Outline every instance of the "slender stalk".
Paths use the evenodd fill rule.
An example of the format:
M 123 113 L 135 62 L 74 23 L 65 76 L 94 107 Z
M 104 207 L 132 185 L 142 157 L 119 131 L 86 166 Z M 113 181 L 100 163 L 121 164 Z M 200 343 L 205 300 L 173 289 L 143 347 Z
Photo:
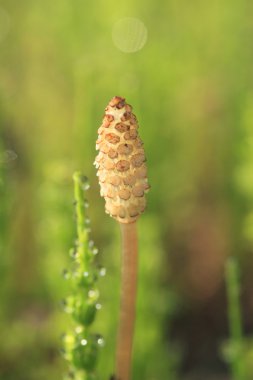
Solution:
M 226 282 L 228 301 L 228 314 L 229 322 L 230 336 L 233 354 L 231 365 L 232 376 L 234 380 L 241 380 L 245 379 L 245 373 L 243 364 L 242 359 L 242 346 L 243 342 L 242 321 L 240 302 L 240 294 L 239 271 L 238 264 L 236 260 L 232 258 L 228 258 L 226 265 Z
M 83 193 L 86 185 L 87 186 L 86 190 L 89 188 L 88 183 L 88 177 L 82 176 L 80 172 L 75 172 L 73 176 L 74 186 L 75 209 L 76 211 L 77 242 L 78 240 L 77 249 L 78 254 L 76 260 L 80 266 L 80 270 L 84 272 L 88 270 L 89 264 L 89 257 L 87 253 L 88 251 L 88 242 L 89 240 L 88 231 L 85 225 L 85 215 L 86 215 L 83 197 Z
M 120 318 L 119 323 L 116 356 L 116 376 L 117 380 L 129 380 L 131 372 L 131 361 L 133 341 L 134 332 L 135 310 L 136 296 L 137 286 L 138 248 L 137 229 L 136 222 L 128 224 L 120 224 L 122 239 L 122 260 L 121 295 Z

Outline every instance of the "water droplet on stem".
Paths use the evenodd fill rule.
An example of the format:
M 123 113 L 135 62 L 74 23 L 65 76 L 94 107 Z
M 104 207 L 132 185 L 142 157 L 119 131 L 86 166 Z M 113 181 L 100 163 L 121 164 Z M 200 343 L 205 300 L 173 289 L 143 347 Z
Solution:
M 85 191 L 87 191 L 90 187 L 89 181 L 87 176 L 82 175 L 80 178 L 81 184 L 82 189 Z

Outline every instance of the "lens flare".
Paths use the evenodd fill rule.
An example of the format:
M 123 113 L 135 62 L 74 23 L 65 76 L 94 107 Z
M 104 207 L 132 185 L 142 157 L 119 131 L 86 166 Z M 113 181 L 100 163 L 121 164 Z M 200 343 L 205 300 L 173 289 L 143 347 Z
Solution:
M 148 32 L 146 27 L 142 21 L 136 18 L 129 17 L 120 19 L 116 22 L 113 28 L 112 34 L 112 38 L 115 45 L 118 49 L 125 53 L 133 53 L 138 51 L 142 49 L 147 41 Z

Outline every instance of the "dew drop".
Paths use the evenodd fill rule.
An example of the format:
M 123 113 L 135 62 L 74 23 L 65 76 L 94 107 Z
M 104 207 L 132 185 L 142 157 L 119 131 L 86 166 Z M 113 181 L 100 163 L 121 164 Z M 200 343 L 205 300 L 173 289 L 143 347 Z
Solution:
M 102 267 L 99 269 L 99 274 L 102 278 L 103 277 L 106 275 L 106 268 Z
M 71 248 L 69 252 L 71 258 L 76 259 L 78 257 L 78 253 L 76 249 L 75 248 Z
M 78 326 L 75 328 L 75 332 L 78 334 L 80 334 L 83 330 L 82 326 Z
M 66 269 L 64 269 L 62 273 L 62 274 L 65 280 L 66 278 L 66 280 L 70 279 L 71 276 L 69 271 Z
M 90 290 L 88 293 L 89 297 L 91 297 L 91 298 L 95 295 L 95 291 L 94 290 Z
M 81 186 L 84 191 L 88 190 L 90 187 L 89 181 L 87 176 L 82 175 L 80 178 L 81 182 Z
M 92 290 L 89 290 L 88 294 L 89 298 L 93 299 L 97 299 L 99 297 L 99 293 L 98 290 L 90 289 Z
M 88 225 L 90 224 L 90 220 L 87 216 L 85 219 L 85 224 Z
M 99 310 L 101 310 L 102 306 L 101 304 L 97 303 L 96 305 L 96 309 Z
M 86 346 L 88 342 L 87 341 L 86 339 L 82 339 L 81 341 L 81 345 L 84 346 Z
M 63 311 L 67 313 L 70 313 L 71 311 L 69 307 L 68 302 L 66 299 L 62 299 L 60 302 L 60 306 Z
M 83 204 L 85 208 L 88 208 L 89 207 L 89 203 L 88 200 L 84 199 Z
M 100 336 L 97 340 L 97 344 L 101 347 L 104 347 L 105 343 L 105 340 Z
M 88 244 L 90 249 L 91 248 L 94 246 L 94 241 L 92 240 L 90 240 Z
M 93 255 L 97 255 L 98 253 L 98 248 L 95 247 L 92 249 L 92 253 Z

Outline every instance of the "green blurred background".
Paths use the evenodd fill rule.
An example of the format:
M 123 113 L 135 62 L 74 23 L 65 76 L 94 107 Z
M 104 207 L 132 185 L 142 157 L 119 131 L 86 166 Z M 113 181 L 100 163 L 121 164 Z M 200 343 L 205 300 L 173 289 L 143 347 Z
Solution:
M 99 249 L 98 261 L 107 267 L 107 277 L 100 282 L 102 307 L 94 329 L 104 335 L 106 343 L 100 358 L 99 371 L 102 380 L 107 380 L 112 371 L 119 295 L 119 231 L 116 223 L 105 215 L 93 164 L 97 131 L 106 105 L 113 95 L 125 96 L 139 119 L 141 136 L 144 140 L 152 189 L 148 196 L 148 208 L 139 223 L 140 237 L 140 270 L 137 325 L 135 340 L 133 380 L 214 379 L 230 379 L 223 348 L 228 339 L 227 303 L 224 281 L 224 262 L 229 255 L 238 256 L 241 272 L 243 326 L 246 345 L 244 358 L 249 378 L 253 379 L 251 335 L 253 331 L 252 253 L 253 247 L 253 18 L 253 3 L 247 0 L 214 0 L 210 2 L 179 0 L 117 2 L 113 1 L 55 0 L 0 0 L 0 279 L 0 380 L 50 380 L 62 378 L 67 366 L 59 353 L 61 344 L 60 336 L 68 327 L 69 320 L 60 310 L 59 303 L 68 290 L 60 271 L 70 262 L 68 252 L 75 238 L 72 179 L 73 170 L 80 170 L 90 178 L 91 190 L 88 194 L 90 204 L 91 234 Z M 130 33 L 117 23 L 125 17 L 134 17 L 141 22 Z M 140 50 L 126 54 L 126 46 L 136 49 L 142 45 Z M 144 45 L 146 29 L 149 37 Z

